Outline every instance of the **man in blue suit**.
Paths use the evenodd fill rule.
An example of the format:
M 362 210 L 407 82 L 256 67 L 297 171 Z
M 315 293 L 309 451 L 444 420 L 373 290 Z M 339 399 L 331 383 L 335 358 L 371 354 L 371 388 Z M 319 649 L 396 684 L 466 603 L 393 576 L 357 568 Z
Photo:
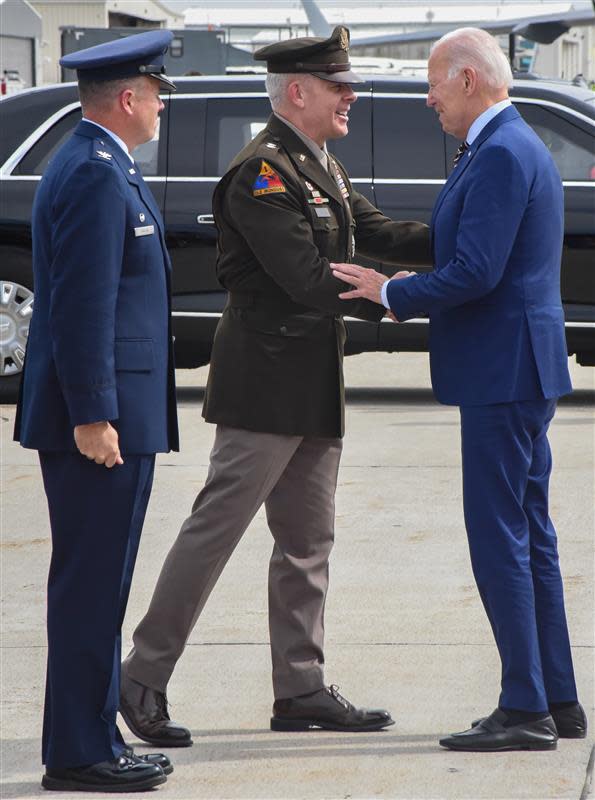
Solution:
M 460 406 L 462 438 L 464 512 L 474 576 L 497 643 L 502 665 L 501 693 L 497 710 L 465 731 L 443 738 L 439 744 L 452 749 L 478 751 L 555 748 L 558 737 L 581 738 L 586 735 L 586 717 L 577 699 L 554 527 L 548 515 L 548 483 L 552 464 L 547 435 L 558 397 L 571 391 L 559 287 L 564 207 L 561 180 L 547 149 L 510 103 L 507 88 L 513 78 L 508 64 L 496 41 L 484 31 L 468 28 L 447 34 L 434 45 L 429 62 L 429 104 L 438 114 L 444 130 L 462 140 L 453 170 L 437 200 L 431 224 L 435 272 L 387 281 L 383 275 L 351 265 L 336 265 L 335 275 L 357 287 L 341 297 L 365 297 L 384 303 L 398 322 L 429 313 L 432 383 L 438 401 Z
M 166 31 L 152 31 L 77 52 L 61 59 L 64 66 L 77 69 L 83 118 L 74 133 L 53 157 L 36 193 L 32 219 L 35 308 L 31 323 L 14 437 L 25 447 L 38 449 L 49 510 L 52 535 L 52 555 L 48 585 L 48 660 L 42 753 L 46 771 L 41 782 L 45 788 L 62 791 L 141 791 L 161 784 L 172 769 L 168 759 L 160 754 L 138 757 L 124 743 L 116 725 L 120 677 L 121 629 L 143 522 L 152 484 L 155 455 L 178 447 L 169 305 L 171 271 L 159 208 L 129 152 L 154 136 L 162 103 L 158 93 L 162 87 L 175 88 L 164 74 L 163 56 L 173 35 Z

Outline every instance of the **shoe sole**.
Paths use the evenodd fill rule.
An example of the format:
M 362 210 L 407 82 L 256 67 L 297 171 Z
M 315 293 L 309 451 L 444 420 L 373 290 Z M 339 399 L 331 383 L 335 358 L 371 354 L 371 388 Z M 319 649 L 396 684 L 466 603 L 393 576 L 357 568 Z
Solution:
M 587 730 L 562 730 L 558 729 L 558 737 L 565 739 L 582 739 L 586 738 L 587 734 Z
M 290 720 L 272 717 L 270 721 L 270 730 L 280 732 L 300 732 L 316 730 L 324 730 L 346 732 L 350 733 L 378 731 L 395 724 L 394 720 L 364 726 L 354 727 L 341 726 L 333 723 L 316 720 Z
M 462 752 L 493 752 L 516 751 L 548 751 L 557 749 L 557 742 L 537 742 L 515 745 L 507 745 L 499 747 L 467 747 L 439 742 L 440 746 L 450 750 Z
M 71 780 L 67 780 L 54 778 L 44 775 L 41 782 L 43 788 L 52 791 L 80 791 L 100 793 L 122 793 L 143 791 L 151 789 L 166 782 L 167 778 L 163 775 L 134 783 L 127 782 L 120 784 L 92 784 Z
M 125 711 L 120 706 L 119 711 L 130 731 L 141 740 L 155 746 L 166 748 L 178 748 L 189 747 L 193 745 L 193 741 L 192 739 L 181 741 L 177 741 L 169 739 L 149 738 L 138 730 L 134 725 Z

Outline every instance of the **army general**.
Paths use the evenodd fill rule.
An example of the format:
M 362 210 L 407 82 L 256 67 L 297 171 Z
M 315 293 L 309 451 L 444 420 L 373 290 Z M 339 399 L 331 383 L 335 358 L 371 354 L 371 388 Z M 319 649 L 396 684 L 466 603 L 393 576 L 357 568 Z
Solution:
M 264 130 L 237 155 L 215 190 L 213 209 L 219 235 L 218 278 L 230 295 L 216 333 L 203 415 L 217 426 L 208 477 L 164 564 L 148 611 L 134 633 L 134 648 L 123 665 L 120 711 L 135 735 L 160 746 L 190 746 L 190 731 L 168 719 L 165 692 L 174 667 L 218 577 L 259 507 L 264 503 L 274 544 L 269 573 L 269 618 L 274 694 L 272 730 L 292 731 L 322 728 L 343 731 L 374 731 L 394 723 L 387 711 L 356 708 L 325 682 L 323 671 L 324 610 L 334 529 L 334 497 L 344 428 L 343 351 L 345 329 L 341 313 L 378 323 L 385 310 L 366 300 L 345 305 L 337 296 L 345 285 L 332 276 L 329 262 L 352 258 L 354 250 L 379 260 L 404 266 L 430 264 L 429 228 L 418 222 L 392 222 L 353 189 L 343 166 L 326 152 L 326 140 L 347 135 L 349 108 L 356 98 L 351 85 L 362 80 L 350 70 L 347 29 L 338 26 L 329 39 L 307 38 L 289 40 L 262 48 L 255 57 L 268 63 L 267 89 L 274 112 Z

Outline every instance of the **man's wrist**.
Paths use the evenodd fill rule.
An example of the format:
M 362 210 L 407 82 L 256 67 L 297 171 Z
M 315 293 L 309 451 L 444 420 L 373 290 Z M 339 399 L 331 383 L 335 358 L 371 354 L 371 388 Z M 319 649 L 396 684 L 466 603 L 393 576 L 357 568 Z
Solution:
M 387 293 L 388 285 L 390 281 L 386 280 L 381 288 L 381 299 L 382 303 L 386 308 L 390 310 L 390 305 L 387 298 Z

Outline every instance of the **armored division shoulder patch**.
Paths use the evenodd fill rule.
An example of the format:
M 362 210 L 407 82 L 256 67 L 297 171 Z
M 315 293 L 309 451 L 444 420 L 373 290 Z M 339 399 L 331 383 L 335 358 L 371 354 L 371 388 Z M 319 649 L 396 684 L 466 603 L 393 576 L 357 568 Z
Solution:
M 266 161 L 262 160 L 260 172 L 253 185 L 253 196 L 259 196 L 271 193 L 286 192 L 286 189 L 279 175 Z

